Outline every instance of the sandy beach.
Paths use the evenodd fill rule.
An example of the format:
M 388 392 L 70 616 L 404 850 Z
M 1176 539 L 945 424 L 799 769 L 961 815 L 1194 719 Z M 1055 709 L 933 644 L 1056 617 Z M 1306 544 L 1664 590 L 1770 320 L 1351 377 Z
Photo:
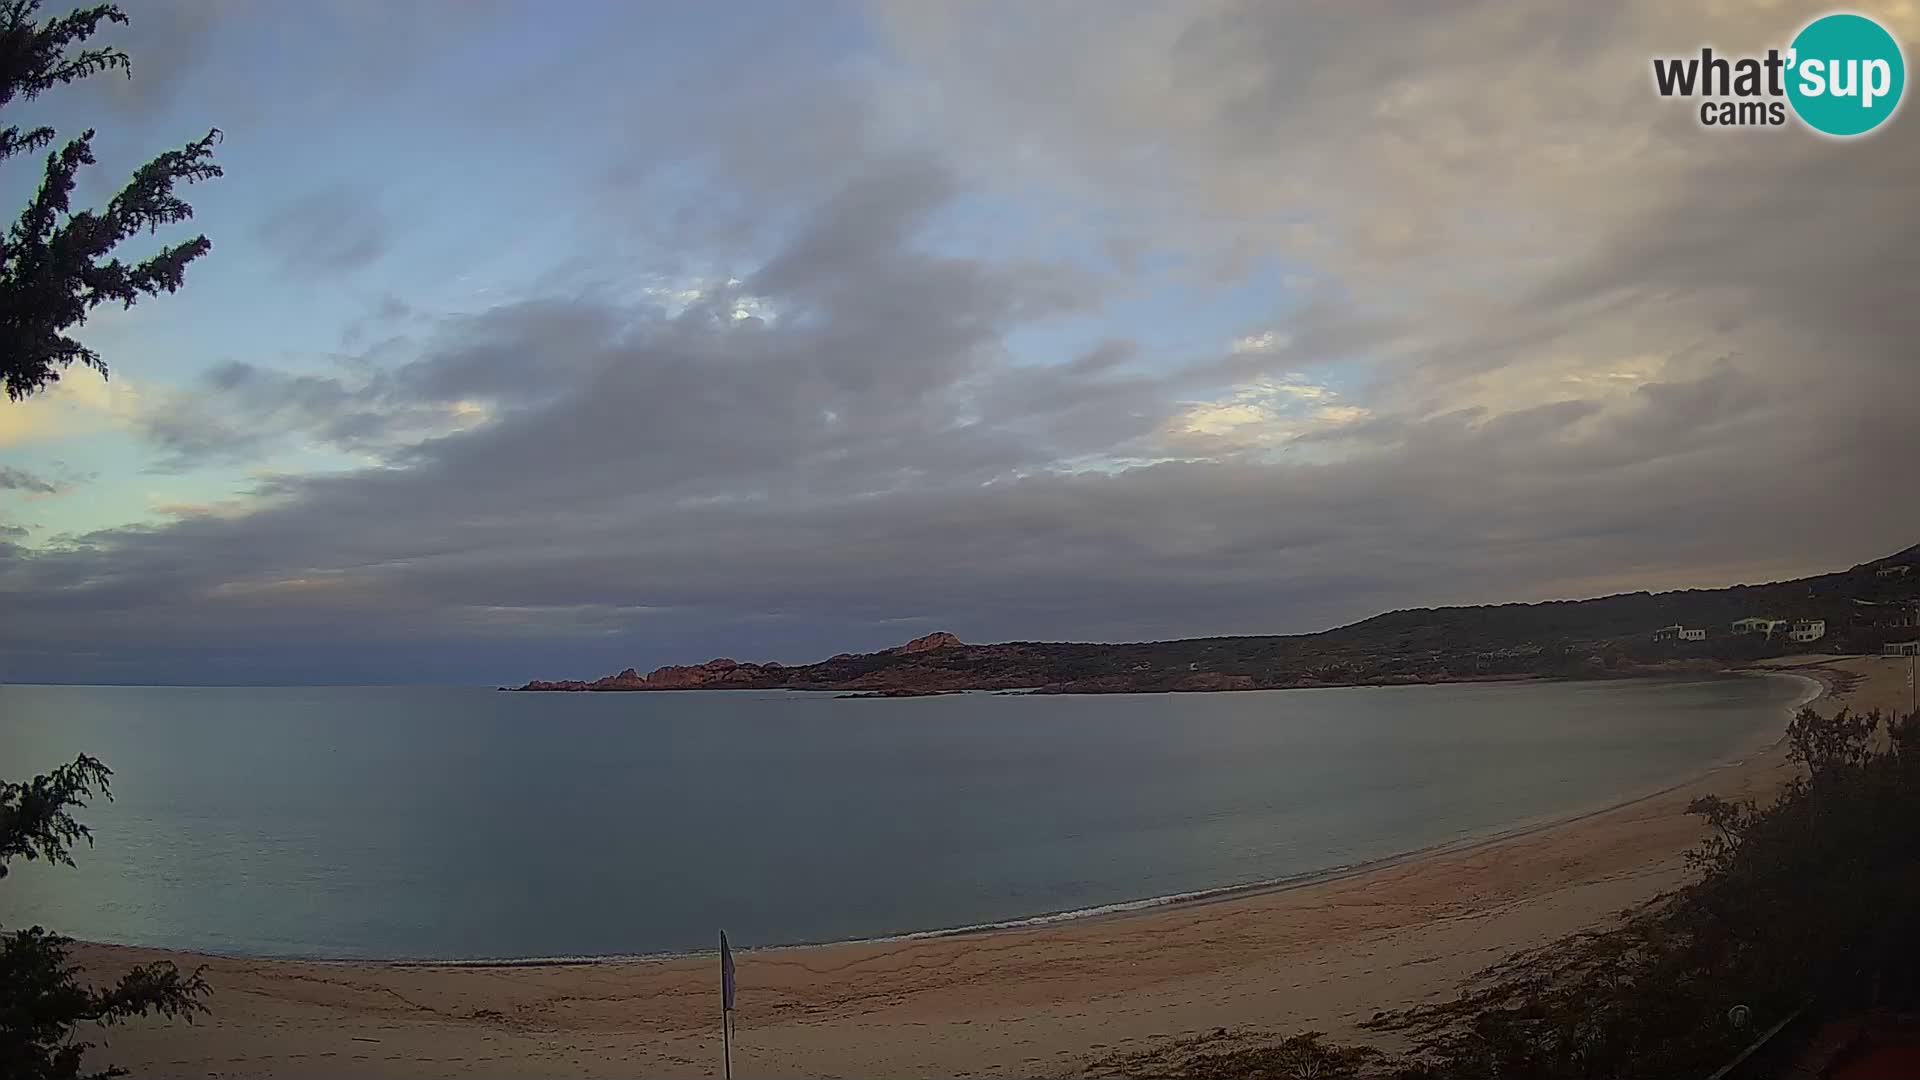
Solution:
M 1597 923 L 1684 880 L 1684 852 L 1700 834 L 1683 809 L 1695 796 L 1763 797 L 1792 773 L 1778 743 L 1679 786 L 1606 810 L 1468 847 L 1428 853 L 1311 884 L 1043 926 L 917 940 L 761 950 L 740 954 L 735 1069 L 740 1076 L 1045 1075 L 1077 1073 L 1101 1057 L 1223 1027 L 1347 1034 L 1376 1011 L 1445 997 L 1466 976 L 1508 953 Z M 75 958 L 97 972 L 163 956 L 209 968 L 213 1013 L 193 1025 L 146 1023 L 108 1031 L 102 1057 L 148 1077 L 717 1076 L 719 1059 L 716 964 L 710 957 L 500 966 L 414 965 L 217 958 L 85 944 Z M 1802 657 L 1768 665 L 1821 679 L 1829 688 L 1815 708 L 1906 708 L 1906 661 Z

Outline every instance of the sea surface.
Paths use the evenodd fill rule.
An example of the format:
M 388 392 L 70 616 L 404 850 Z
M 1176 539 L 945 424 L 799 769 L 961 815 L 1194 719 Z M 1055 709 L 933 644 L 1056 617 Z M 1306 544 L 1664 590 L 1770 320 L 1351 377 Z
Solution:
M 1549 820 L 1647 793 L 1773 742 L 1807 683 L 1778 675 L 1679 680 L 1483 684 L 1177 695 L 967 696 L 843 701 L 821 693 L 728 691 L 622 694 L 514 694 L 475 688 L 193 688 L 0 686 L 0 777 L 20 779 L 88 751 L 114 768 L 113 797 L 83 812 L 97 839 L 74 869 L 17 863 L 0 885 L 0 925 L 42 923 L 78 938 L 256 955 L 465 959 L 629 955 L 711 948 L 720 927 L 739 945 L 833 941 L 1010 922 L 1309 875 Z

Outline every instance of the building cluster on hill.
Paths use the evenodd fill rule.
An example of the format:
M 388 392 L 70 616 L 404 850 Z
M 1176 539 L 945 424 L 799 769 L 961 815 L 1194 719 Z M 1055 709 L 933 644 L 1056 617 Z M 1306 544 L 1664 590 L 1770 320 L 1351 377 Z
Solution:
M 1735 620 L 1730 624 L 1729 633 L 1733 636 L 1759 635 L 1769 642 L 1778 638 L 1796 643 L 1809 643 L 1820 640 L 1828 633 L 1825 619 L 1809 618 L 1790 620 L 1757 616 Z M 1655 642 L 1680 641 L 1702 642 L 1709 639 L 1709 631 L 1705 628 L 1689 628 L 1680 623 L 1654 630 L 1652 637 Z
M 1818 640 L 1826 635 L 1826 623 L 1824 619 L 1799 619 L 1791 621 L 1768 617 L 1752 617 L 1732 622 L 1732 634 L 1759 634 L 1772 641 L 1777 635 L 1784 635 L 1785 639 L 1797 643 L 1806 643 Z
M 1920 627 L 1920 589 L 1911 569 L 1920 563 L 1909 561 L 1861 567 L 1839 578 L 1839 585 L 1810 582 L 1804 594 L 1759 598 L 1754 607 L 1786 608 L 1786 618 L 1772 613 L 1752 614 L 1724 623 L 1689 624 L 1676 622 L 1651 631 L 1651 641 L 1665 646 L 1722 641 L 1740 653 L 1827 641 L 1832 648 L 1871 654 L 1885 649 L 1889 655 L 1910 655 L 1906 650 Z M 1705 607 L 1699 614 L 1712 618 Z

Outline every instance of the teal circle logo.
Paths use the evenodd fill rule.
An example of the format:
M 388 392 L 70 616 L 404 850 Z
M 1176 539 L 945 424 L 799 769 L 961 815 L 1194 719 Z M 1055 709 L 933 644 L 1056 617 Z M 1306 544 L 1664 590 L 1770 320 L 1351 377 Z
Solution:
M 1815 20 L 1802 29 L 1791 43 L 1788 96 L 1796 113 L 1809 126 L 1828 135 L 1843 137 L 1861 135 L 1876 128 L 1894 114 L 1901 100 L 1905 79 L 1904 57 L 1895 38 L 1876 21 L 1856 14 L 1835 12 Z

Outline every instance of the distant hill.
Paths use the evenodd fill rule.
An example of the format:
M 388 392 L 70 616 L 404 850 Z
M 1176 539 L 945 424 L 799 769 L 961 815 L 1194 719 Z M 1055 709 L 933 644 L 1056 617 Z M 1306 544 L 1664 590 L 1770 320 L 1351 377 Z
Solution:
M 935 633 L 871 654 L 842 654 L 808 666 L 744 663 L 724 658 L 693 666 L 667 666 L 641 676 L 634 668 L 595 681 L 528 682 L 521 691 L 639 691 L 703 688 L 787 688 L 912 694 L 964 690 L 1034 689 L 1061 693 L 1225 690 L 1641 673 L 1668 668 L 1732 666 L 1762 657 L 1800 651 L 1875 652 L 1883 642 L 1920 636 L 1920 544 L 1901 552 L 1838 572 L 1787 581 L 1709 590 L 1628 593 L 1582 600 L 1398 610 L 1323 632 L 1305 635 L 1224 637 L 1123 644 L 1020 642 L 968 645 L 950 633 Z M 1731 631 L 1733 621 L 1750 617 L 1825 621 L 1825 636 L 1810 644 Z M 1707 630 L 1704 641 L 1654 640 L 1654 630 L 1675 625 Z

